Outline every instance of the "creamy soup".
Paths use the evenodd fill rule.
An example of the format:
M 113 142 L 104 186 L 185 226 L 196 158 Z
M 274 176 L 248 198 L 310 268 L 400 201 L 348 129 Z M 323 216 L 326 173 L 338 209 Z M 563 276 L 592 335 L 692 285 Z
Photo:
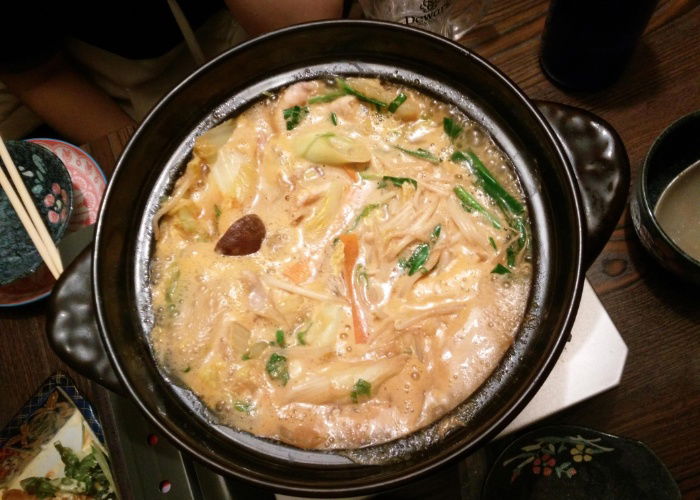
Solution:
M 677 176 L 662 193 L 655 207 L 655 215 L 659 224 L 663 230 L 683 251 L 696 260 L 700 261 L 700 161 L 686 169 Z
M 350 78 L 296 83 L 197 137 L 188 166 L 157 213 L 154 229 L 156 243 L 152 267 L 152 300 L 157 315 L 151 341 L 160 364 L 190 388 L 224 424 L 306 449 L 354 448 L 399 438 L 433 422 L 471 395 L 494 369 L 517 333 L 530 289 L 529 224 L 523 194 L 509 160 L 480 126 L 441 102 L 410 88 L 373 79 Z

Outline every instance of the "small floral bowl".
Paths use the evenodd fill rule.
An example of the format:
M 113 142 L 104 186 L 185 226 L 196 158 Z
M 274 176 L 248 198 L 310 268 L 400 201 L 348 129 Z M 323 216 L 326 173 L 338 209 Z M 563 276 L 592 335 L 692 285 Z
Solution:
M 7 148 L 27 188 L 31 195 L 53 241 L 57 244 L 67 229 L 73 205 L 73 192 L 70 174 L 61 160 L 53 153 L 44 147 L 28 142 L 6 141 Z M 3 235 L 0 239 L 0 285 L 7 284 L 32 273 L 41 265 L 42 259 L 32 242 L 4 191 L 0 191 L 0 231 Z

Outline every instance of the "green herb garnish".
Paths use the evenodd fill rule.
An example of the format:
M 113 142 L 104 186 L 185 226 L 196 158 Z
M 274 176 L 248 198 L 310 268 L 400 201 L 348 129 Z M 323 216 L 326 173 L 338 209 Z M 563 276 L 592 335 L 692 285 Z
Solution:
M 429 243 L 421 243 L 416 246 L 408 259 L 399 259 L 399 265 L 400 267 L 408 270 L 408 275 L 411 276 L 420 270 L 424 273 L 431 272 L 424 267 L 424 266 L 428 259 L 432 245 L 439 239 L 442 228 L 441 224 L 437 224 L 432 230 Z
M 510 225 L 520 234 L 516 243 L 519 250 L 525 247 L 527 243 L 527 238 L 528 238 L 524 220 L 522 216 L 514 216 L 509 221 Z
M 270 377 L 271 378 L 280 382 L 283 386 L 286 385 L 289 379 L 289 374 L 287 364 L 287 358 L 274 352 L 268 360 L 266 364 L 266 370 Z
M 502 228 L 502 226 L 496 217 L 475 199 L 470 193 L 460 186 L 455 186 L 454 191 L 456 195 L 461 202 L 464 209 L 470 212 L 474 209 L 484 215 L 495 228 L 500 229 Z
M 451 139 L 455 139 L 461 132 L 463 128 L 455 123 L 451 118 L 445 117 L 443 120 L 443 128 L 445 132 Z
M 363 209 L 356 217 L 353 223 L 347 232 L 353 231 L 359 225 L 360 221 L 369 215 L 375 209 L 379 208 L 380 204 L 367 204 Z
M 308 100 L 308 104 L 325 103 L 330 102 L 342 96 L 346 95 L 346 92 L 335 91 L 337 92 L 332 92 L 328 94 L 316 96 L 313 97 Z
M 115 499 L 116 497 L 111 480 L 111 475 L 106 462 L 103 458 L 100 451 L 93 446 L 92 451 L 81 459 L 69 448 L 62 446 L 59 441 L 54 444 L 64 465 L 64 477 L 51 479 L 44 477 L 29 477 L 20 481 L 20 486 L 28 493 L 41 498 L 49 498 L 63 494 L 68 494 L 86 496 L 99 500 Z
M 360 171 L 359 174 L 362 179 L 367 180 L 376 180 L 381 179 L 381 176 L 377 174 L 368 173 L 365 171 Z
M 497 247 L 494 239 L 492 238 L 494 237 L 489 237 L 489 242 L 491 246 L 492 246 L 494 250 L 497 250 Z
M 345 80 L 341 78 L 337 78 L 336 82 L 339 88 L 346 94 L 353 95 L 362 101 L 370 103 L 375 105 L 378 109 L 385 108 L 388 106 L 385 102 L 379 100 L 368 96 L 358 91 L 349 85 Z
M 430 152 L 422 148 L 418 148 L 417 150 L 411 150 L 403 148 L 399 146 L 393 146 L 397 149 L 409 155 L 431 162 L 437 164 L 440 162 L 440 159 Z
M 464 153 L 457 151 L 451 157 L 452 161 L 466 163 L 484 191 L 497 205 L 503 214 L 512 230 L 518 234 L 518 239 L 508 247 L 506 256 L 508 266 L 512 268 L 515 264 L 517 254 L 527 246 L 528 236 L 525 221 L 525 214 L 523 205 L 514 198 L 493 176 L 474 153 L 470 151 Z
M 383 176 L 378 184 L 378 188 L 384 188 L 390 183 L 397 187 L 401 187 L 405 183 L 410 183 L 415 188 L 417 188 L 417 182 L 415 179 L 403 177 Z
M 365 265 L 359 264 L 356 267 L 355 272 L 357 276 L 358 280 L 363 280 L 367 285 L 368 281 L 368 276 Z
M 368 216 L 371 211 L 379 207 L 381 205 L 377 204 L 370 204 L 366 206 L 365 206 L 362 211 L 358 216 L 359 219 L 361 219 Z
M 215 204 L 214 206 L 214 210 L 216 219 L 219 219 L 222 213 L 222 212 L 219 206 Z
M 279 329 L 275 332 L 275 343 L 281 347 L 285 347 L 285 334 L 283 330 Z
M 53 485 L 57 480 L 51 480 L 45 477 L 29 477 L 20 481 L 20 485 L 26 493 L 33 495 L 41 499 L 46 498 L 52 498 L 56 496 L 59 490 L 57 485 Z
M 501 274 L 501 275 L 510 273 L 511 271 L 506 267 L 499 263 L 494 268 L 491 272 L 492 273 L 497 274 Z
M 398 107 L 406 101 L 407 97 L 404 93 L 399 93 L 395 99 L 389 104 L 388 109 L 389 112 L 394 113 L 398 108 Z
M 183 373 L 187 373 L 191 371 L 191 367 L 189 366 L 186 367 L 186 368 L 182 370 Z
M 337 126 L 338 124 L 337 116 L 335 112 L 331 112 L 330 115 L 330 120 L 334 126 Z
M 473 152 L 469 151 L 465 153 L 458 151 L 451 156 L 451 160 L 457 163 L 466 163 L 477 178 L 481 186 L 488 195 L 505 211 L 509 211 L 516 215 L 521 215 L 524 211 L 523 206 L 511 195 L 502 186 L 492 175 L 479 159 Z
M 308 107 L 302 107 L 297 105 L 287 109 L 283 110 L 283 117 L 286 123 L 286 129 L 291 130 L 295 128 L 300 122 L 309 112 Z
M 506 250 L 506 262 L 508 267 L 511 268 L 515 267 L 516 250 L 513 245 L 510 245 Z
M 416 189 L 417 185 L 417 181 L 415 179 L 404 177 L 385 176 L 361 172 L 359 174 L 362 179 L 367 180 L 380 180 L 377 187 L 381 189 L 385 188 L 390 183 L 397 187 L 401 187 L 404 183 L 408 183 L 412 184 Z
M 353 403 L 357 404 L 361 396 L 365 396 L 369 397 L 371 394 L 371 383 L 367 381 L 360 378 L 354 385 L 352 390 L 350 394 L 351 399 Z
M 421 243 L 415 247 L 411 255 L 407 260 L 400 262 L 400 265 L 408 270 L 408 275 L 411 276 L 423 267 L 428 259 L 430 252 L 430 245 L 427 243 Z
M 312 323 L 308 323 L 305 329 L 301 330 L 296 333 L 296 336 L 298 344 L 303 345 L 307 345 L 306 336 L 308 332 L 312 325 Z
M 233 402 L 233 408 L 237 411 L 249 414 L 253 407 L 253 404 L 249 402 L 245 401 L 238 400 Z

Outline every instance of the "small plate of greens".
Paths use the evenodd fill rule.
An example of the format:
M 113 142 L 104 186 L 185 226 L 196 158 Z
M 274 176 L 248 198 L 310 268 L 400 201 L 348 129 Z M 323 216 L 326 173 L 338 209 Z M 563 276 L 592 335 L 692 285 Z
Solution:
M 109 463 L 109 458 L 104 445 L 102 429 L 91 406 L 77 391 L 71 380 L 65 374 L 59 373 L 48 379 L 0 433 L 0 497 L 24 498 L 27 494 L 37 498 L 92 498 L 96 500 L 118 499 Z

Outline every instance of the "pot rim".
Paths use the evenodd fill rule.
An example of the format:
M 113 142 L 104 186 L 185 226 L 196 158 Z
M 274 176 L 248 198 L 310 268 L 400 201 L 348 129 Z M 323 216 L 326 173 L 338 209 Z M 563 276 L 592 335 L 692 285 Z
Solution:
M 581 196 L 577 188 L 572 166 L 559 139 L 539 110 L 513 81 L 488 61 L 451 40 L 416 28 L 388 22 L 369 20 L 329 20 L 301 24 L 280 29 L 244 42 L 221 54 L 199 68 L 174 88 L 154 107 L 138 128 L 125 148 L 116 166 L 104 196 L 96 228 L 91 274 L 93 297 L 100 334 L 115 372 L 131 398 L 149 418 L 167 437 L 201 461 L 218 472 L 251 482 L 258 486 L 292 494 L 321 495 L 352 495 L 365 494 L 387 489 L 425 475 L 464 455 L 467 451 L 476 449 L 492 438 L 519 413 L 535 394 L 549 374 L 565 345 L 565 339 L 573 325 L 584 282 L 582 268 L 585 221 L 583 215 Z M 106 316 L 100 302 L 98 263 L 106 216 L 104 208 L 116 189 L 117 179 L 134 144 L 139 141 L 148 125 L 156 119 L 161 109 L 168 106 L 173 97 L 211 67 L 236 54 L 276 38 L 284 38 L 288 33 L 312 30 L 318 27 L 352 28 L 356 26 L 367 26 L 383 30 L 409 31 L 418 36 L 444 45 L 461 56 L 470 59 L 490 73 L 518 100 L 518 104 L 536 121 L 555 152 L 558 164 L 563 170 L 565 184 L 569 191 L 572 212 L 576 220 L 573 237 L 577 240 L 571 251 L 576 253 L 575 262 L 571 262 L 572 269 L 571 300 L 561 311 L 561 327 L 554 341 L 554 346 L 542 360 L 539 371 L 533 376 L 532 383 L 520 392 L 514 402 L 498 419 L 489 422 L 485 432 L 467 443 L 462 442 L 438 453 L 432 452 L 420 460 L 420 466 L 404 474 L 399 474 L 374 483 L 307 487 L 276 482 L 275 478 L 249 470 L 232 470 L 222 465 L 201 449 L 194 449 L 186 440 L 182 428 L 158 418 L 158 414 L 143 402 L 130 382 L 106 330 Z

